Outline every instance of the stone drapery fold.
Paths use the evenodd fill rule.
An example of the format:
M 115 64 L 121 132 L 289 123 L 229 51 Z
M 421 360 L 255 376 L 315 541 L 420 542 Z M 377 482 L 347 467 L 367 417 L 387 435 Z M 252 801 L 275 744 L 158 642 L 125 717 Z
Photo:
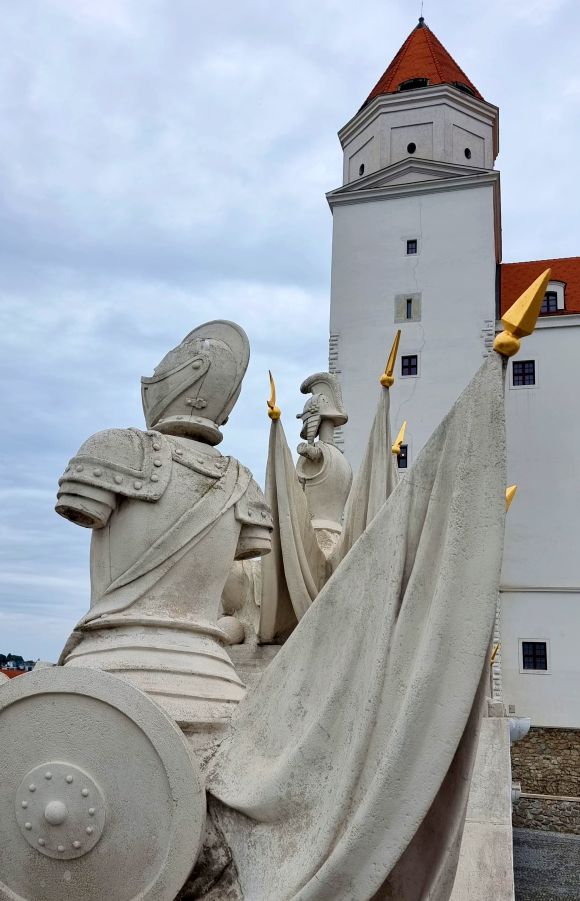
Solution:
M 381 388 L 376 411 L 363 459 L 350 491 L 345 509 L 343 520 L 343 529 L 338 543 L 329 562 L 331 571 L 333 571 L 376 516 L 398 483 L 399 479 L 396 457 L 392 452 L 392 441 L 390 423 L 390 393 L 388 388 Z
M 326 566 L 326 561 L 315 534 L 303 489 L 299 481 L 281 421 L 276 420 L 271 422 L 266 480 L 265 496 L 272 512 L 274 527 L 272 539 L 272 552 L 262 560 L 262 597 L 258 638 L 265 642 L 285 637 L 307 611 L 324 583 Z
M 233 853 L 244 896 L 252 901 L 448 901 L 453 882 L 477 737 L 478 701 L 494 619 L 503 547 L 506 472 L 502 357 L 491 355 L 424 447 L 416 462 L 328 581 L 256 687 L 240 704 L 208 775 L 211 806 Z

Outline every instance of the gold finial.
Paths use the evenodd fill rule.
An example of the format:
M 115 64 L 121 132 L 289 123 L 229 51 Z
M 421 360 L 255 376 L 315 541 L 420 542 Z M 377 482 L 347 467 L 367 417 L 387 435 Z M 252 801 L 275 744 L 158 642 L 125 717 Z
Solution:
M 493 666 L 500 648 L 500 643 L 496 643 L 493 647 L 493 648 L 490 659 L 490 666 Z
M 517 485 L 512 485 L 506 489 L 505 497 L 506 507 L 506 512 L 508 511 L 515 495 L 517 490 Z
M 380 378 L 380 384 L 384 387 L 389 388 L 393 385 L 395 380 L 393 375 L 401 334 L 401 330 L 397 330 L 384 373 Z
M 547 269 L 544 273 L 537 278 L 533 283 L 504 314 L 501 321 L 505 329 L 494 340 L 494 350 L 507 357 L 515 355 L 520 347 L 520 338 L 531 334 L 534 330 L 546 289 L 551 277 L 551 269 Z
M 395 441 L 392 446 L 392 453 L 399 456 L 401 452 L 401 446 L 404 440 L 407 425 L 407 421 L 404 421 L 399 432 Z
M 276 405 L 276 389 L 274 380 L 271 371 L 269 371 L 270 390 L 271 388 L 270 398 L 267 402 L 268 411 L 268 415 L 271 420 L 276 421 L 281 417 L 281 410 Z

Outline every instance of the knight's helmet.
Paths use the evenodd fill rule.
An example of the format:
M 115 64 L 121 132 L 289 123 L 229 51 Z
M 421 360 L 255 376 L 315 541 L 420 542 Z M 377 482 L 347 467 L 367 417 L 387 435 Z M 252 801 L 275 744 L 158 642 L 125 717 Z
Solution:
M 297 418 L 304 420 L 300 435 L 310 443 L 314 441 L 323 420 L 332 421 L 335 427 L 348 422 L 348 416 L 343 405 L 341 387 L 336 375 L 326 372 L 318 372 L 306 378 L 300 386 L 301 393 L 306 394 L 310 393 L 313 395 L 307 400 L 302 414 L 297 414 Z
M 142 377 L 142 401 L 147 427 L 166 433 L 198 438 L 212 445 L 218 444 L 224 438 L 219 427 L 226 423 L 240 393 L 242 380 L 248 365 L 250 352 L 248 338 L 241 327 L 230 321 L 215 320 L 204 324 L 190 332 L 178 346 L 169 352 L 155 369 L 152 377 Z

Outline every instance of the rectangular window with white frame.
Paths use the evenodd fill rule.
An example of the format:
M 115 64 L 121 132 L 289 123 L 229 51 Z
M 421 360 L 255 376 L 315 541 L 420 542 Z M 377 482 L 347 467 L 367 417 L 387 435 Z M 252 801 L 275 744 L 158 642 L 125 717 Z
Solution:
M 419 354 L 408 354 L 401 356 L 401 377 L 419 377 Z
M 519 650 L 519 670 L 521 674 L 533 673 L 538 674 L 548 674 L 551 672 L 550 665 L 550 653 L 549 642 L 547 639 L 527 638 L 518 640 Z
M 526 388 L 535 387 L 537 383 L 538 368 L 536 359 L 521 360 L 513 359 L 511 365 L 512 370 L 511 375 L 510 388 Z

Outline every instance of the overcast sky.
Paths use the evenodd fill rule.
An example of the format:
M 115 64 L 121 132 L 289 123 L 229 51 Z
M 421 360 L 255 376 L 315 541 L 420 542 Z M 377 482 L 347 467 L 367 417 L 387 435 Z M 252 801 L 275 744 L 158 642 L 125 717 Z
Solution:
M 331 220 L 324 193 L 340 185 L 341 155 L 336 132 L 356 111 L 417 20 L 420 4 L 406 0 L 293 0 L 280 4 L 255 0 L 22 0 L 4 4 L 0 18 L 0 275 L 3 427 L 0 479 L 0 651 L 55 660 L 71 628 L 88 607 L 88 532 L 60 519 L 53 510 L 57 478 L 82 441 L 100 428 L 142 425 L 139 381 L 191 328 L 210 318 L 234 318 L 248 331 L 253 354 L 241 398 L 227 428 L 222 449 L 239 457 L 263 481 L 268 425 L 265 409 L 268 366 L 274 370 L 290 439 L 297 438 L 294 415 L 303 405 L 298 383 L 310 372 L 326 368 Z M 579 3 L 575 0 L 425 0 L 425 20 L 488 100 L 501 107 L 500 127 L 504 261 L 580 254 L 577 220 L 580 194 L 573 176 L 580 142 Z

